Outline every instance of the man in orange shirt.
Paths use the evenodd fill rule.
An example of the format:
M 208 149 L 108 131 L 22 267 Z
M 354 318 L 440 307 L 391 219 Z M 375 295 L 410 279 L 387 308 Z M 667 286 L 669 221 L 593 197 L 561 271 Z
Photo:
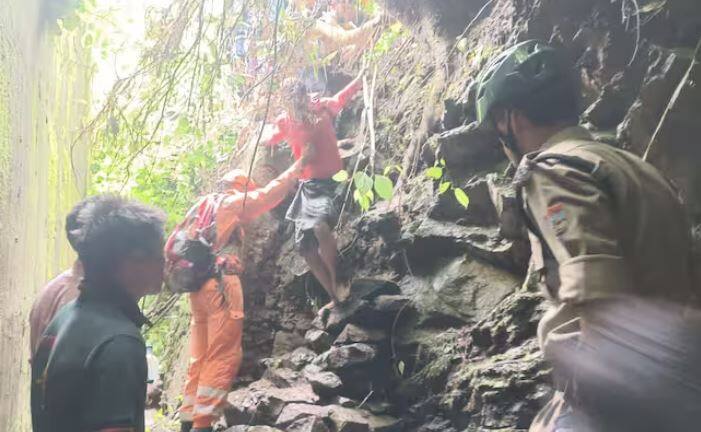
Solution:
M 40 292 L 32 307 L 29 318 L 30 334 L 30 360 L 34 356 L 41 336 L 60 308 L 78 297 L 79 291 L 78 287 L 83 277 L 83 267 L 81 261 L 76 259 L 72 267 L 66 270 L 47 284 Z M 67 238 L 71 246 L 76 252 L 78 251 L 77 236 L 80 230 L 79 213 L 94 198 L 89 198 L 77 204 L 66 217 L 65 227 Z
M 190 333 L 190 348 L 191 356 L 180 414 L 182 431 L 208 432 L 212 430 L 212 424 L 218 417 L 241 363 L 244 310 L 243 292 L 239 275 L 243 268 L 235 250 L 237 242 L 243 235 L 242 225 L 253 220 L 277 206 L 295 186 L 302 162 L 298 162 L 263 188 L 258 188 L 248 179 L 243 171 L 236 169 L 226 174 L 220 182 L 220 190 L 224 196 L 214 214 L 216 235 L 213 248 L 217 256 L 217 265 L 221 270 L 221 277 L 209 279 L 198 291 L 190 293 L 190 300 L 192 316 Z

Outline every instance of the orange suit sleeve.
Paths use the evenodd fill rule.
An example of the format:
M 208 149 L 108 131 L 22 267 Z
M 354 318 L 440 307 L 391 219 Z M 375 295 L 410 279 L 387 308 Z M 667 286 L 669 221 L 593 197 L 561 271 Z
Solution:
M 244 194 L 239 192 L 232 193 L 223 200 L 216 215 L 217 233 L 217 246 L 221 247 L 230 237 L 235 227 L 240 224 L 253 220 L 277 206 L 295 186 L 301 170 L 301 164 L 298 162 L 265 186 L 248 192 L 244 208 Z

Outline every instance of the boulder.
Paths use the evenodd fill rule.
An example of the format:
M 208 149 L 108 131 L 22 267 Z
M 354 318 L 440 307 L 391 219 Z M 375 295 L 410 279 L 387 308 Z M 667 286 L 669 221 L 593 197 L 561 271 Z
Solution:
M 476 122 L 468 125 L 459 127 L 431 137 L 428 143 L 430 147 L 434 149 L 438 159 L 445 159 L 448 170 L 460 176 L 467 176 L 491 167 L 505 160 L 505 156 L 499 145 L 495 135 L 484 132 L 477 127 Z
M 449 412 L 461 411 L 461 423 L 467 426 L 466 430 L 518 430 L 527 429 L 530 421 L 551 396 L 549 371 L 535 340 L 530 338 L 525 344 L 510 349 L 501 355 L 492 357 L 469 359 L 456 367 L 449 377 L 446 392 L 441 396 L 440 411 Z
M 451 191 L 438 195 L 429 215 L 432 219 L 447 221 L 455 221 L 462 225 L 495 226 L 499 222 L 494 204 L 491 198 L 489 186 L 487 180 L 483 178 L 470 182 L 462 188 L 470 198 L 470 202 L 467 208 L 461 206 Z
M 389 314 L 396 314 L 401 310 L 409 303 L 409 299 L 402 295 L 385 295 L 379 296 L 373 301 L 372 308 L 380 313 Z
M 274 357 L 279 357 L 292 352 L 296 349 L 305 345 L 305 339 L 297 333 L 292 332 L 278 331 L 275 335 L 273 343 L 273 351 L 272 353 Z
M 313 416 L 309 416 L 307 417 L 301 418 L 295 421 L 286 427 L 285 432 L 330 432 L 328 427 L 323 420 Z
M 521 283 L 520 279 L 510 273 L 463 256 L 446 262 L 430 276 L 407 276 L 400 283 L 403 293 L 409 297 L 421 315 L 421 324 L 426 326 L 455 327 L 477 322 L 483 319 L 506 297 L 520 287 Z
M 699 120 L 701 113 L 701 56 L 701 42 L 699 42 L 693 60 L 675 89 L 666 109 L 646 151 L 646 160 L 654 165 L 664 173 L 678 188 L 683 201 L 690 216 L 697 220 L 701 214 L 701 176 L 698 167 L 701 156 L 701 148 L 698 144 L 698 138 L 701 134 L 701 124 Z
M 323 371 L 319 368 L 311 365 L 305 369 L 304 374 L 305 379 L 310 383 L 314 391 L 320 396 L 326 398 L 332 397 L 338 394 L 343 385 L 342 381 L 337 375 L 332 372 L 327 371 Z
M 465 100 L 459 100 L 448 98 L 443 101 L 443 114 L 441 122 L 442 128 L 445 130 L 450 130 L 461 126 L 466 122 L 468 108 Z
M 386 325 L 386 317 L 374 313 L 370 303 L 377 297 L 381 295 L 398 295 L 400 291 L 396 283 L 389 280 L 372 278 L 361 278 L 353 281 L 351 289 L 351 299 L 343 305 L 332 308 L 326 316 L 318 319 L 315 323 L 316 326 L 325 329 L 330 332 L 340 332 L 350 322 L 358 323 L 373 324 L 379 327 Z
M 614 74 L 610 82 L 603 86 L 600 96 L 582 115 L 584 121 L 591 123 L 598 129 L 602 130 L 615 129 L 623 119 L 632 103 L 635 99 L 641 84 L 642 79 L 644 75 L 644 69 L 639 66 Z
M 282 410 L 275 423 L 276 426 L 282 428 L 286 428 L 291 424 L 301 419 L 312 417 L 323 420 L 330 415 L 330 407 L 326 406 L 313 405 L 309 404 L 289 404 Z
M 380 416 L 374 415 L 364 410 L 359 409 L 345 408 L 336 406 L 331 409 L 330 418 L 337 432 L 383 432 L 400 431 L 401 422 L 397 419 L 389 416 Z
M 253 421 L 263 424 L 273 424 L 285 406 L 292 403 L 302 403 L 313 404 L 318 402 L 319 398 L 308 382 L 298 382 L 289 387 L 279 388 L 272 382 L 266 379 L 262 379 L 246 387 L 230 393 L 227 399 L 228 404 L 225 410 L 225 415 L 228 425 L 249 424 Z
M 373 362 L 378 354 L 377 349 L 369 345 L 357 343 L 356 344 L 334 347 L 319 356 L 314 360 L 313 364 L 318 366 L 325 370 L 329 370 L 334 371 L 359 366 L 363 366 Z
M 450 421 L 440 417 L 431 418 L 429 422 L 422 425 L 417 429 L 417 432 L 459 432 L 454 428 L 452 427 Z
M 387 339 L 387 333 L 382 330 L 366 329 L 353 324 L 348 324 L 334 342 L 334 345 L 346 345 L 356 343 L 378 343 Z
M 668 52 L 660 49 L 654 62 L 650 65 L 637 99 L 630 108 L 623 121 L 618 128 L 618 139 L 623 147 L 640 155 L 644 153 L 651 138 L 672 95 L 687 69 L 689 64 L 689 58 L 677 52 Z
M 520 240 L 508 240 L 500 235 L 500 230 L 497 226 L 492 227 L 462 226 L 455 223 L 426 218 L 411 232 L 407 231 L 403 240 L 406 244 L 407 256 L 414 272 L 423 274 L 434 272 L 437 261 L 446 257 L 454 257 L 469 253 L 471 256 L 516 273 L 524 274 L 530 254 L 530 248 L 526 239 Z
M 270 368 L 265 371 L 262 378 L 265 380 L 269 381 L 279 388 L 287 388 L 291 387 L 297 383 L 301 379 L 301 374 L 294 370 L 282 367 L 283 368 Z
M 230 392 L 227 398 L 227 403 L 224 409 L 224 414 L 228 425 L 233 425 L 250 424 L 256 414 L 261 396 L 247 387 Z
M 315 329 L 311 329 L 306 333 L 305 338 L 306 341 L 311 348 L 313 350 L 317 353 L 321 353 L 327 350 L 331 347 L 332 338 L 328 333 L 322 330 Z
M 497 174 L 489 174 L 486 178 L 490 196 L 496 212 L 499 226 L 499 232 L 502 237 L 509 239 L 522 239 L 527 237 L 526 230 L 522 215 L 517 203 L 516 192 L 509 179 L 500 178 Z
M 292 369 L 298 371 L 302 370 L 305 366 L 313 361 L 317 354 L 317 353 L 305 347 L 300 347 L 295 350 L 291 353 L 285 355 L 280 358 L 280 362 L 283 367 Z
M 356 407 L 361 403 L 352 399 L 342 396 L 338 396 L 334 398 L 333 399 L 333 405 L 336 405 L 347 408 L 352 408 Z

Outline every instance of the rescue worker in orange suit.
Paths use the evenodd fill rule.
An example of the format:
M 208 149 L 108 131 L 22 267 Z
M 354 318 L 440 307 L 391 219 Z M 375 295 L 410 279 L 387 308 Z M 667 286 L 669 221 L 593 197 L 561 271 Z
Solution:
M 220 279 L 211 278 L 199 291 L 190 294 L 191 313 L 190 348 L 191 356 L 180 415 L 182 431 L 211 431 L 213 422 L 217 420 L 242 360 L 242 341 L 244 310 L 242 286 L 238 275 L 243 269 L 236 254 L 218 253 L 217 261 L 223 273 Z M 226 195 L 215 214 L 216 234 L 214 251 L 222 251 L 232 238 L 242 234 L 242 225 L 255 219 L 277 206 L 296 185 L 303 161 L 299 161 L 263 188 L 258 188 L 250 181 L 242 170 L 235 169 L 226 174 L 219 183 L 220 190 Z
M 337 182 L 331 178 L 343 168 L 333 122 L 343 109 L 362 88 L 361 73 L 334 97 L 322 98 L 310 97 L 304 84 L 300 82 L 293 83 L 287 87 L 288 100 L 285 113 L 278 117 L 266 142 L 270 147 L 285 141 L 289 144 L 295 159 L 307 159 L 302 173 L 296 195 L 286 215 L 286 219 L 295 223 L 295 240 L 298 248 L 316 278 L 328 294 L 332 301 L 320 310 L 320 314 L 338 304 L 343 304 L 350 296 L 350 284 L 339 281 L 337 277 L 338 247 L 332 228 L 336 223 L 338 216 L 335 200 Z

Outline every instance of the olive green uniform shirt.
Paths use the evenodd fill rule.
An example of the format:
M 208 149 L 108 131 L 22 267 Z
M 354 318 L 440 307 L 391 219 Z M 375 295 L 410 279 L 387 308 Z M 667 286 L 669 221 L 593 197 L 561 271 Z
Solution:
M 570 341 L 579 335 L 576 305 L 594 300 L 621 299 L 639 297 L 684 302 L 689 301 L 692 295 L 690 262 L 691 248 L 690 232 L 684 211 L 675 191 L 654 167 L 632 154 L 608 145 L 596 142 L 585 128 L 573 127 L 557 133 L 537 152 L 526 155 L 519 166 L 514 182 L 522 194 L 524 206 L 531 223 L 532 265 L 541 272 L 545 293 L 553 305 L 539 325 L 539 340 L 547 359 L 554 344 Z

